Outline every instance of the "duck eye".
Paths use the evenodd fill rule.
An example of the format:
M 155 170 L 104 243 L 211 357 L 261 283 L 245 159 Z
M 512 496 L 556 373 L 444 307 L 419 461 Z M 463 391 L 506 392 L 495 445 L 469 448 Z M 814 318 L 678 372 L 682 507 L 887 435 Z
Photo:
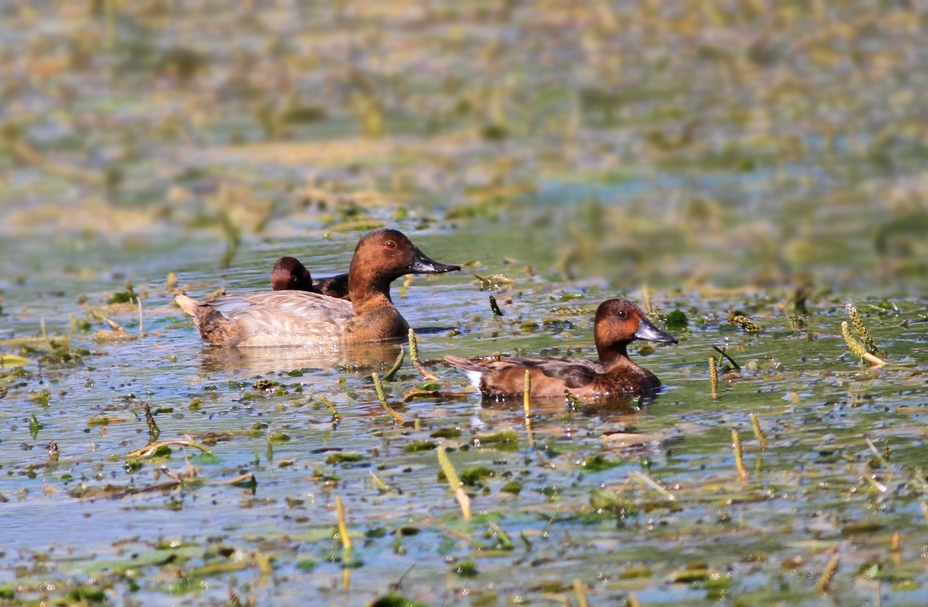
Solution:
M 389 249 L 394 249 L 396 246 L 395 242 L 387 240 L 385 244 L 385 247 Z
M 622 319 L 628 318 L 627 317 L 628 315 L 626 311 L 624 310 L 620 310 L 617 314 L 617 316 Z

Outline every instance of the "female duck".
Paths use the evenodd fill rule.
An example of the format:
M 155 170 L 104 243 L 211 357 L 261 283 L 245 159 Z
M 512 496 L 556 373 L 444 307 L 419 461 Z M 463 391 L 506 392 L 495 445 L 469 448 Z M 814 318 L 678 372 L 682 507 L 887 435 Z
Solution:
M 207 302 L 198 302 L 184 295 L 178 295 L 175 302 L 193 317 L 201 335 L 209 343 L 228 347 L 354 343 L 391 340 L 404 337 L 408 332 L 408 324 L 393 304 L 389 292 L 390 283 L 398 277 L 412 273 L 439 273 L 460 270 L 460 266 L 439 263 L 426 256 L 401 232 L 391 229 L 378 229 L 363 236 L 356 247 L 349 269 L 349 287 L 352 297 L 351 302 L 310 292 L 288 290 L 224 296 Z
M 612 397 L 642 396 L 658 392 L 661 381 L 651 372 L 630 360 L 627 353 L 627 344 L 636 339 L 667 343 L 678 343 L 675 337 L 656 328 L 647 318 L 642 310 L 626 299 L 611 299 L 602 303 L 597 310 L 594 328 L 594 337 L 599 357 L 599 362 L 567 357 L 551 358 L 462 358 L 446 355 L 445 360 L 451 365 L 466 371 L 472 382 L 486 398 L 502 399 L 523 396 L 526 369 L 531 373 L 531 396 L 541 398 L 552 397 L 563 398 L 566 391 L 583 401 L 598 401 Z
M 271 278 L 271 286 L 273 291 L 286 290 L 297 290 L 318 293 L 332 297 L 350 300 L 348 285 L 348 274 L 340 274 L 332 277 L 315 280 L 311 277 L 310 273 L 300 261 L 295 258 L 287 256 L 279 258 L 273 268 Z

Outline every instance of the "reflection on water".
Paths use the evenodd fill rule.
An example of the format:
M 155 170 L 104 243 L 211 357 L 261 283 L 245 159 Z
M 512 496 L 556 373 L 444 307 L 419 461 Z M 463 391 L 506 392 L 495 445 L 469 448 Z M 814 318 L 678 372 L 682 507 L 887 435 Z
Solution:
M 201 370 L 208 372 L 231 372 L 247 376 L 261 375 L 275 372 L 305 369 L 325 369 L 342 368 L 357 372 L 370 372 L 388 368 L 395 362 L 402 348 L 402 341 L 383 343 L 343 345 L 316 345 L 304 347 L 281 346 L 277 347 L 226 348 L 208 347 L 202 348 Z
M 628 396 L 624 397 L 617 396 L 593 403 L 572 402 L 565 398 L 546 398 L 532 397 L 530 401 L 530 410 L 532 415 L 576 414 L 588 417 L 598 417 L 602 419 L 608 419 L 614 416 L 631 414 L 636 413 L 643 409 L 647 403 L 652 402 L 654 398 L 643 399 L 639 397 Z M 483 396 L 481 404 L 483 408 L 497 410 L 513 410 L 524 411 L 523 398 L 497 399 Z

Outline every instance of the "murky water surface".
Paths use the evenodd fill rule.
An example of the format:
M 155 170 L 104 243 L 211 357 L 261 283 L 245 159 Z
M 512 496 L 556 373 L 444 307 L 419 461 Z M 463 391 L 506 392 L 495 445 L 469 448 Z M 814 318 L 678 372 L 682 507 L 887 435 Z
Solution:
M 325 10 L 268 1 L 262 11 L 211 12 L 203 3 L 151 3 L 131 8 L 101 3 L 4 7 L 7 96 L 0 208 L 0 604 L 234 605 L 367 604 L 394 592 L 427 605 L 591 604 L 666 605 L 923 605 L 927 603 L 928 483 L 925 476 L 928 346 L 923 100 L 923 16 L 913 7 L 888 8 L 877 18 L 868 4 L 783 5 L 766 17 L 752 3 L 718 8 L 550 4 L 543 10 L 465 3 L 366 9 L 347 2 Z M 370 373 L 387 373 L 401 347 L 216 349 L 203 345 L 192 323 L 173 303 L 175 288 L 193 295 L 266 289 L 274 259 L 295 254 L 318 276 L 344 272 L 360 234 L 381 224 L 400 227 L 433 259 L 466 266 L 460 273 L 395 281 L 393 299 L 419 336 L 419 354 L 438 381 L 424 379 L 408 358 L 384 388 L 401 424 L 382 407 Z M 632 347 L 633 358 L 660 376 L 666 388 L 656 399 L 592 407 L 537 401 L 527 424 L 521 404 L 483 402 L 462 373 L 440 362 L 444 355 L 513 354 L 595 357 L 591 318 L 600 301 L 621 295 L 651 306 L 656 323 L 681 338 L 678 346 Z M 852 301 L 887 365 L 871 368 L 850 351 L 841 332 Z M 466 521 L 438 461 L 441 445 L 464 482 L 474 518 Z M 343 550 L 336 502 L 342 502 L 352 550 Z M 165 444 L 154 454 L 147 406 Z M 712 395 L 709 356 L 719 359 L 720 383 Z M 667 325 L 673 311 L 684 313 L 687 326 Z M 744 452 L 740 469 L 732 431 Z
M 592 574 L 590 595 L 609 602 L 634 591 L 642 602 L 711 601 L 717 584 L 765 601 L 781 595 L 791 604 L 817 600 L 804 579 L 818 575 L 835 549 L 847 568 L 872 567 L 917 585 L 902 596 L 918 602 L 921 567 L 911 561 L 924 521 L 918 497 L 925 424 L 925 324 L 898 325 L 918 317 L 919 306 L 894 298 L 898 310 L 857 302 L 890 366 L 868 371 L 849 354 L 839 331 L 845 315 L 840 296 L 816 297 L 800 330 L 761 293 L 714 297 L 652 290 L 650 303 L 660 311 L 684 310 L 691 322 L 680 343 L 637 358 L 664 379 L 665 393 L 630 410 L 585 408 L 574 412 L 563 403 L 542 403 L 528 433 L 520 407 L 481 402 L 460 373 L 438 363 L 429 366 L 441 381 L 428 387 L 408 361 L 387 385 L 388 398 L 410 424 L 399 428 L 378 403 L 369 373 L 392 365 L 397 346 L 328 353 L 292 348 L 228 351 L 205 347 L 162 285 L 169 270 L 193 293 L 265 288 L 268 268 L 276 255 L 307 251 L 303 241 L 269 247 L 250 242 L 224 276 L 208 260 L 209 246 L 181 244 L 120 259 L 143 298 L 144 337 L 137 339 L 137 310 L 127 303 L 108 309 L 131 339 L 122 343 L 95 342 L 92 333 L 71 333 L 71 349 L 84 348 L 72 364 L 38 364 L 43 339 L 28 341 L 38 350 L 20 370 L 4 370 L 3 429 L 5 582 L 17 585 L 51 572 L 85 583 L 103 573 L 113 596 L 133 596 L 146 604 L 174 604 L 183 584 L 193 584 L 184 601 L 218 600 L 237 582 L 271 602 L 287 603 L 313 587 L 330 601 L 351 603 L 402 578 L 404 593 L 440 603 L 465 590 L 507 601 Z M 505 316 L 495 317 L 471 272 L 413 281 L 396 302 L 419 334 L 422 358 L 501 352 L 594 354 L 590 309 L 606 297 L 625 292 L 640 301 L 641 292 L 546 280 L 500 258 L 509 250 L 480 251 L 480 234 L 465 230 L 413 233 L 414 240 L 434 258 L 458 262 L 480 257 L 477 274 L 508 273 L 513 288 L 495 293 Z M 5 327 L 13 339 L 39 334 L 39 319 L 52 341 L 70 333 L 69 317 L 83 318 L 124 285 L 104 253 L 98 261 L 75 252 L 74 263 L 91 270 L 86 277 L 47 278 L 54 265 L 5 288 Z M 458 471 L 483 470 L 469 490 L 477 520 L 466 525 L 440 474 L 436 444 L 445 444 Z M 189 437 L 209 446 L 209 454 L 182 447 L 127 469 L 127 455 L 150 441 L 143 405 L 150 405 L 164 441 Z M 312 246 L 313 269 L 322 275 L 341 271 L 349 261 L 353 234 Z M 335 533 L 334 496 L 344 501 L 355 548 L 348 591 L 342 590 L 344 560 Z M 743 367 L 724 375 L 718 400 L 710 397 L 707 360 L 713 345 L 724 347 Z M 726 310 L 747 308 L 766 331 L 752 337 L 728 322 Z M 743 437 L 748 477 L 738 476 L 731 447 L 732 428 Z M 455 575 L 455 563 L 473 559 L 480 573 L 473 580 Z M 770 443 L 765 451 L 753 437 L 749 413 L 755 414 Z M 195 484 L 160 490 L 158 485 L 196 470 Z M 261 585 L 256 550 L 272 561 L 271 580 Z M 511 429 L 516 442 L 498 447 L 484 437 Z M 221 484 L 245 473 L 255 474 L 256 488 Z M 402 396 L 422 387 L 440 392 L 402 404 Z M 600 504 L 598 490 L 619 496 L 621 506 Z M 640 481 L 639 472 L 662 484 L 665 496 Z M 533 251 L 515 245 L 512 256 L 533 259 Z M 47 445 L 56 441 L 59 460 L 50 462 Z M 890 460 L 881 465 L 866 439 Z M 667 581 L 688 574 L 696 579 L 686 584 Z M 899 552 L 891 548 L 896 533 L 903 539 Z M 41 428 L 30 436 L 32 415 Z M 514 584 L 512 570 L 527 572 Z M 53 261 L 65 255 L 47 248 Z M 323 398 L 339 413 L 337 423 Z

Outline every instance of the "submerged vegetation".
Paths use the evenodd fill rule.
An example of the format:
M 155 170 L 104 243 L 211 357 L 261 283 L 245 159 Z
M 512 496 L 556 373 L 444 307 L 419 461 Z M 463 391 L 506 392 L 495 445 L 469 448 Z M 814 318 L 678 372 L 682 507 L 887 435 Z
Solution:
M 4 104 L 0 127 L 0 508 L 3 514 L 0 605 L 286 605 L 299 603 L 397 605 L 552 603 L 578 605 L 923 605 L 928 603 L 928 478 L 925 473 L 928 188 L 923 168 L 928 151 L 923 88 L 927 13 L 916 3 L 817 2 L 637 3 L 546 1 L 244 3 L 103 1 L 11 3 L 0 8 Z M 412 327 L 408 344 L 321 353 L 287 348 L 233 352 L 202 347 L 190 322 L 172 303 L 174 294 L 266 289 L 274 258 L 295 253 L 318 276 L 344 272 L 360 232 L 389 224 L 414 233 L 424 248 L 467 269 L 440 282 L 410 277 L 393 288 Z M 672 349 L 634 344 L 630 354 L 668 386 L 657 398 L 592 407 L 577 402 L 482 403 L 463 375 L 439 362 L 446 353 L 595 357 L 591 315 L 600 301 L 625 293 L 682 342 Z

